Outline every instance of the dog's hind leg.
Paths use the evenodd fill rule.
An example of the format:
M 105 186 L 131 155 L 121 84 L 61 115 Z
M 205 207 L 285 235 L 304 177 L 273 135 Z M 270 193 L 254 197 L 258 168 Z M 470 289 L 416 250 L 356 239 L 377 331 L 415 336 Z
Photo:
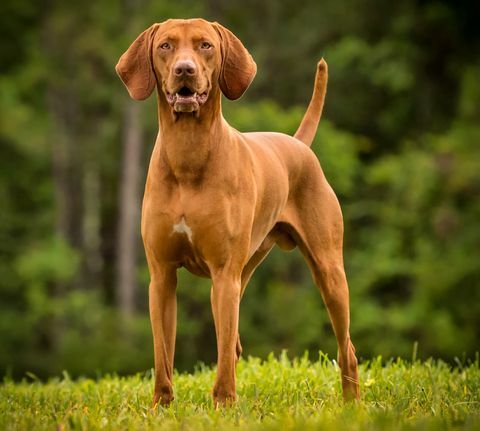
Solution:
M 267 236 L 261 245 L 258 249 L 253 255 L 250 259 L 247 264 L 244 268 L 242 272 L 241 281 L 241 293 L 240 298 L 242 298 L 244 294 L 246 288 L 255 270 L 266 257 L 271 250 L 275 244 L 275 238 L 272 236 Z M 240 334 L 238 334 L 236 346 L 236 353 L 237 361 L 239 360 L 243 350 L 241 345 L 240 338 Z
M 343 223 L 341 211 L 337 198 L 324 178 L 319 177 L 319 188 L 309 188 L 301 193 L 301 197 L 297 199 L 296 207 L 291 216 L 292 235 L 309 265 L 315 283 L 319 289 L 329 314 L 338 344 L 338 361 L 341 371 L 342 386 L 344 399 L 359 399 L 358 370 L 354 347 L 350 339 L 349 326 L 350 322 L 349 305 L 349 292 L 343 262 Z

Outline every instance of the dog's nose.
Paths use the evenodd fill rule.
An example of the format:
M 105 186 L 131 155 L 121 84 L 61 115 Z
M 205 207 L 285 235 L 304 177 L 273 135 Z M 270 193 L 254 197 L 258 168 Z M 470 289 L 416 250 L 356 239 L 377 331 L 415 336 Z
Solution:
M 190 60 L 181 60 L 176 63 L 174 67 L 174 73 L 176 76 L 180 76 L 184 75 L 193 76 L 196 74 L 197 68 L 194 62 Z

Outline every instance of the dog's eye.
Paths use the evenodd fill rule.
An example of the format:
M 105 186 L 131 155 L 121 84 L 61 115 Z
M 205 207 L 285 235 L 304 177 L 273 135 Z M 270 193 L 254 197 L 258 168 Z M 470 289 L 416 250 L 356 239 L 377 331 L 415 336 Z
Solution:
M 160 48 L 164 50 L 168 50 L 171 49 L 171 45 L 168 43 L 166 42 L 162 44 L 161 43 Z
M 201 45 L 201 49 L 203 49 L 207 50 L 212 48 L 212 45 L 208 42 L 203 42 Z

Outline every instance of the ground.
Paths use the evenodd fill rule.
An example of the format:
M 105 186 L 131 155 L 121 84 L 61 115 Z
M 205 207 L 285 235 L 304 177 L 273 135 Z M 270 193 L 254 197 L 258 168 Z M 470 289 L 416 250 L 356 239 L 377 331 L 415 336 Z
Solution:
M 7 379 L 0 387 L 0 430 L 38 430 L 98 429 L 117 430 L 127 429 L 184 430 L 315 430 L 388 430 L 480 430 L 480 375 L 479 360 L 451 366 L 443 362 L 431 360 L 411 363 L 400 360 L 383 361 L 379 358 L 361 364 L 361 402 L 343 404 L 340 394 L 340 382 L 337 364 L 321 354 L 319 361 L 310 361 L 306 356 L 290 361 L 285 354 L 276 359 L 273 355 L 265 362 L 253 357 L 238 363 L 238 403 L 232 408 L 214 410 L 210 395 L 215 371 L 207 367 L 200 367 L 192 374 L 176 374 L 174 383 L 176 399 L 169 408 L 150 409 L 150 404 L 153 387 L 151 372 L 129 377 L 106 376 L 96 379 L 71 379 L 68 374 L 43 384 L 31 375 L 19 384 Z

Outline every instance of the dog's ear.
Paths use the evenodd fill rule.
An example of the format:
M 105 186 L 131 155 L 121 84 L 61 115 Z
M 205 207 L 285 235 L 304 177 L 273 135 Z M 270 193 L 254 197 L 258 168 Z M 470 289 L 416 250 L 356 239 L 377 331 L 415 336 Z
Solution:
M 152 46 L 154 38 L 160 24 L 154 24 L 141 33 L 135 40 L 127 50 L 120 58 L 115 68 L 117 73 L 123 82 L 132 98 L 136 100 L 143 100 L 150 96 L 154 89 L 156 84 L 156 79 L 153 68 L 152 59 Z
M 219 35 L 221 40 L 222 61 L 219 79 L 219 85 L 224 95 L 231 100 L 235 100 L 241 97 L 247 89 L 253 80 L 255 76 L 257 68 L 256 64 L 248 51 L 237 37 L 230 31 L 215 21 L 213 26 Z

